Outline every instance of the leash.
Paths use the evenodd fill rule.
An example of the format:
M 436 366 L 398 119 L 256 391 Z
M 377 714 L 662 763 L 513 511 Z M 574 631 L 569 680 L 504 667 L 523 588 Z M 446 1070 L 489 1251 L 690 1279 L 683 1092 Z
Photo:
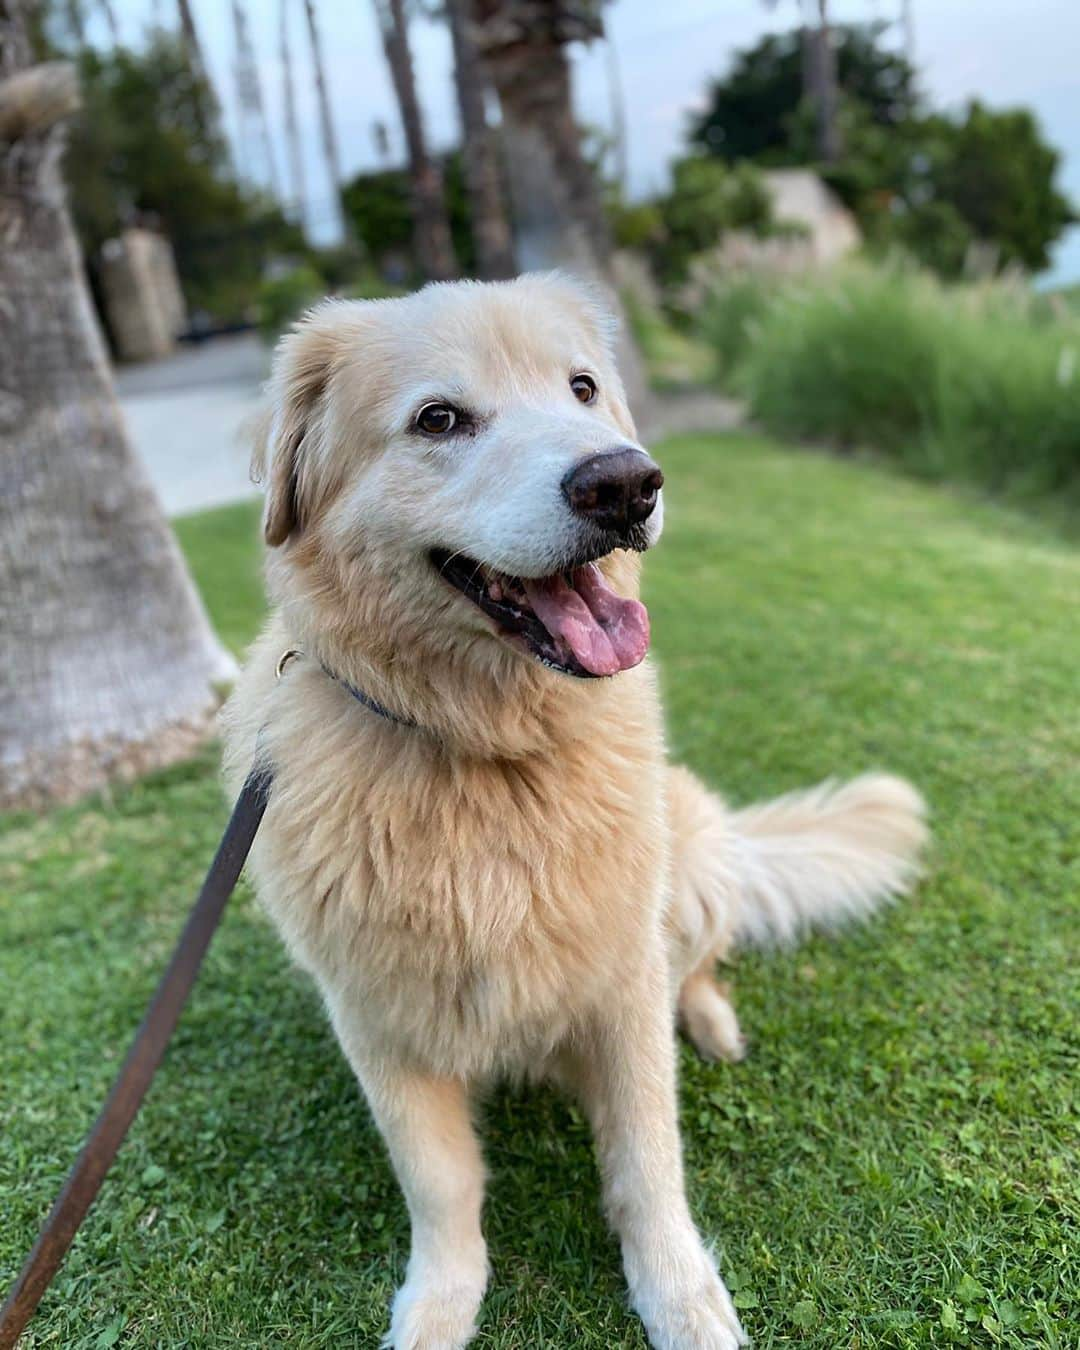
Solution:
M 110 1093 L 37 1238 L 0 1313 L 0 1350 L 14 1347 L 58 1269 L 95 1198 L 137 1112 L 162 1059 L 224 908 L 236 885 L 267 806 L 272 779 L 270 769 L 256 766 L 250 771 L 192 911 Z

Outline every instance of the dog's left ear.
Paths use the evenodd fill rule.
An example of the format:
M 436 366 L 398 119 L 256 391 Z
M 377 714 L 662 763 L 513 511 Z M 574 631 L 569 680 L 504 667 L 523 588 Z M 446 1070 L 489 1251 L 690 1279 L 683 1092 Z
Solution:
M 326 302 L 310 312 L 277 346 L 269 388 L 271 401 L 270 419 L 253 456 L 252 477 L 267 484 L 263 524 L 266 544 L 277 547 L 303 526 L 306 500 L 305 444 L 319 411 L 322 397 L 342 349 L 340 302 Z

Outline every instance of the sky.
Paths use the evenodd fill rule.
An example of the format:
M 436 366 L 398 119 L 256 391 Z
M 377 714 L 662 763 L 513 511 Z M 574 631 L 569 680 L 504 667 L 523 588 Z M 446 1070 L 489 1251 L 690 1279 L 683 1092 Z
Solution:
M 638 198 L 665 186 L 668 161 L 682 152 L 688 115 L 702 105 L 709 79 L 724 72 L 734 51 L 797 22 L 797 0 L 612 0 L 605 12 L 611 43 L 573 50 L 575 100 L 581 121 L 610 129 L 612 52 L 625 95 L 629 193 Z M 1047 137 L 1064 155 L 1059 184 L 1080 205 L 1080 2 L 1072 0 L 912 0 L 916 58 L 924 90 L 934 106 L 950 111 L 975 96 L 994 107 L 1025 105 L 1036 111 Z M 376 25 L 373 0 L 317 0 L 330 93 L 345 173 L 382 164 L 372 127 L 379 121 L 387 127 L 393 160 L 403 158 L 402 136 Z M 301 0 L 284 0 L 288 10 L 312 235 L 324 238 L 332 220 Z M 448 34 L 438 22 L 417 19 L 410 30 L 419 86 L 430 141 L 436 149 L 451 146 L 458 137 Z M 264 97 L 271 115 L 277 171 L 287 182 L 287 159 L 281 126 L 282 97 L 279 29 L 282 0 L 246 0 Z M 213 78 L 224 103 L 229 136 L 237 142 L 236 102 L 232 77 L 235 48 L 229 0 L 191 0 Z M 155 14 L 172 23 L 175 0 L 114 0 L 124 42 L 136 42 Z M 834 21 L 896 20 L 902 0 L 831 0 Z M 1080 226 L 1060 242 L 1047 282 L 1080 282 Z M 251 143 L 245 155 L 252 177 L 266 179 L 265 156 Z

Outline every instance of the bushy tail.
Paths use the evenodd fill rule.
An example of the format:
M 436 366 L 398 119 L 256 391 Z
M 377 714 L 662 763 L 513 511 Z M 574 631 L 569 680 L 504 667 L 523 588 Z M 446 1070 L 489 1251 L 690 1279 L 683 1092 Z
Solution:
M 728 820 L 729 836 L 735 855 L 731 867 L 738 881 L 731 932 L 735 943 L 788 942 L 809 928 L 831 928 L 851 919 L 865 916 L 889 899 L 904 893 L 918 876 L 918 856 L 927 839 L 926 808 L 921 796 L 904 780 L 884 774 L 868 774 L 841 785 L 831 781 L 732 813 Z

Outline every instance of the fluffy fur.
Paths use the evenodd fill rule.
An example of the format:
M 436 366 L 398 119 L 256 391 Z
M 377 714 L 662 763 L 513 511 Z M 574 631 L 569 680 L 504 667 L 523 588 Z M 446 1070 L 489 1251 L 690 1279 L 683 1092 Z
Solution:
M 537 578 L 562 567 L 579 529 L 558 489 L 565 471 L 583 456 L 637 444 L 612 356 L 610 323 L 594 298 L 557 276 L 433 287 L 400 301 L 325 304 L 280 344 L 271 385 L 271 413 L 259 463 L 267 477 L 268 577 L 275 609 L 226 710 L 227 776 L 234 791 L 257 753 L 274 765 L 274 792 L 251 859 L 259 894 L 296 960 L 313 974 L 388 1147 L 410 1210 L 414 1245 L 387 1339 L 402 1350 L 452 1350 L 473 1335 L 488 1272 L 481 1222 L 484 1166 L 470 1120 L 470 1092 L 495 1074 L 553 1078 L 582 1099 L 594 1127 L 608 1215 L 620 1238 L 632 1302 L 657 1350 L 729 1350 L 745 1341 L 734 1310 L 686 1207 L 676 1121 L 674 1039 L 675 1011 L 703 1054 L 738 1059 L 744 1047 L 731 1003 L 713 977 L 713 962 L 742 940 L 789 939 L 805 926 L 862 914 L 910 884 L 923 834 L 921 801 L 910 786 L 875 775 L 734 813 L 685 771 L 667 765 L 655 676 L 648 661 L 611 679 L 577 680 L 548 670 L 494 634 L 490 621 L 434 571 L 428 549 L 459 550 L 500 570 Z M 469 408 L 468 428 L 444 442 L 417 434 L 414 410 L 428 398 Z M 637 596 L 640 556 L 617 549 L 599 565 L 621 595 Z M 327 669 L 416 725 L 400 725 L 366 710 Z M 569 376 L 584 369 L 597 381 L 597 402 L 583 407 L 568 389 Z M 289 647 L 304 652 L 276 678 L 277 659 Z M 647 543 L 658 538 L 663 511 L 656 510 Z

